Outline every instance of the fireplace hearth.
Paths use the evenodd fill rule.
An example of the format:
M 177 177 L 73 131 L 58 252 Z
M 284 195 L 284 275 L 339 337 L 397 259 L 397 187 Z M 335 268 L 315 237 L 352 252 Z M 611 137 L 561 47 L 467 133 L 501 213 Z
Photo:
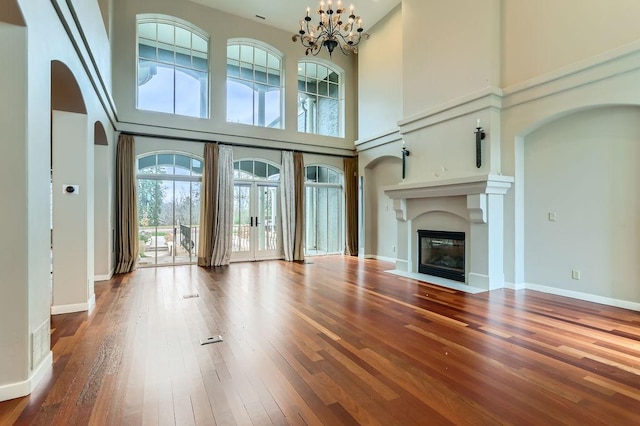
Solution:
M 439 277 L 465 282 L 465 232 L 456 232 L 425 230 L 418 230 L 418 272 Z

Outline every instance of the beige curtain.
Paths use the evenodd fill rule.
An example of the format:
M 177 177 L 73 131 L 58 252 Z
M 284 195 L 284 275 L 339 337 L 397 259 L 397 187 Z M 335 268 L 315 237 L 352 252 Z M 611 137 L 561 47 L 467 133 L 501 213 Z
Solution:
M 358 203 L 357 158 L 353 158 L 345 158 L 344 163 L 345 191 L 346 240 L 345 245 L 345 255 L 358 256 Z
M 136 269 L 138 254 L 138 223 L 137 200 L 137 188 L 135 168 L 135 147 L 133 135 L 120 134 L 118 139 L 116 159 L 116 254 L 117 263 L 115 270 L 117 274 L 130 272 Z
M 198 265 L 206 267 L 211 266 L 211 260 L 213 255 L 214 237 L 216 219 L 217 197 L 218 159 L 219 149 L 217 144 L 213 143 L 206 143 L 204 149 L 204 168 L 202 177 L 201 196 L 201 207 L 198 252 Z
M 216 223 L 214 233 L 213 251 L 211 263 L 212 266 L 221 266 L 229 264 L 232 250 L 233 220 L 234 196 L 234 184 L 233 153 L 232 146 L 219 146 L 218 162 L 217 192 L 218 196 L 216 212 Z
M 280 175 L 281 213 L 280 215 L 282 224 L 282 246 L 285 261 L 294 261 L 293 257 L 295 234 L 295 220 L 296 216 L 295 203 L 295 179 L 293 155 L 292 151 L 282 151 L 282 162 Z
M 295 210 L 295 225 L 294 234 L 293 257 L 293 261 L 304 261 L 305 229 L 305 183 L 305 175 L 303 154 L 300 152 L 294 152 L 293 157 L 295 186 L 294 190 Z

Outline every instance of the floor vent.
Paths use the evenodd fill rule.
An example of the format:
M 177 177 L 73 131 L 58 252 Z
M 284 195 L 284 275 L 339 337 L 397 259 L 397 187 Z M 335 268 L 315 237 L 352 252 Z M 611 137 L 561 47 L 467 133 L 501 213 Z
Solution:
M 222 337 L 219 335 L 215 336 L 214 336 L 203 339 L 200 340 L 200 345 L 205 345 L 214 343 L 218 343 L 223 341 Z
M 199 296 L 199 294 L 197 293 L 192 293 L 194 294 L 189 294 L 183 295 L 183 299 L 198 298 Z

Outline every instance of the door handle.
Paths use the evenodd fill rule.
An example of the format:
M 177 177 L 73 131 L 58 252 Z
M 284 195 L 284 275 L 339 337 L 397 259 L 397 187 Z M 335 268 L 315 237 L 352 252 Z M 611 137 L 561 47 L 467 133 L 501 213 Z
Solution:
M 258 217 L 256 215 L 255 220 L 255 226 L 257 227 L 259 223 L 258 221 Z
M 251 217 L 251 219 L 250 226 L 253 227 L 254 225 L 254 217 Z

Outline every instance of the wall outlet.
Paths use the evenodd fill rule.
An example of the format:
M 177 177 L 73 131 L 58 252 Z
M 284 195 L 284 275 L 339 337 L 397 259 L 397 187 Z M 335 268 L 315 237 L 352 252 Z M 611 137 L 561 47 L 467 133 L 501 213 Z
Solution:
M 571 277 L 572 275 L 572 279 L 576 280 L 580 280 L 581 277 L 580 272 L 579 270 L 572 270 Z
M 556 212 L 549 212 L 548 215 L 548 220 L 551 221 L 556 221 Z

